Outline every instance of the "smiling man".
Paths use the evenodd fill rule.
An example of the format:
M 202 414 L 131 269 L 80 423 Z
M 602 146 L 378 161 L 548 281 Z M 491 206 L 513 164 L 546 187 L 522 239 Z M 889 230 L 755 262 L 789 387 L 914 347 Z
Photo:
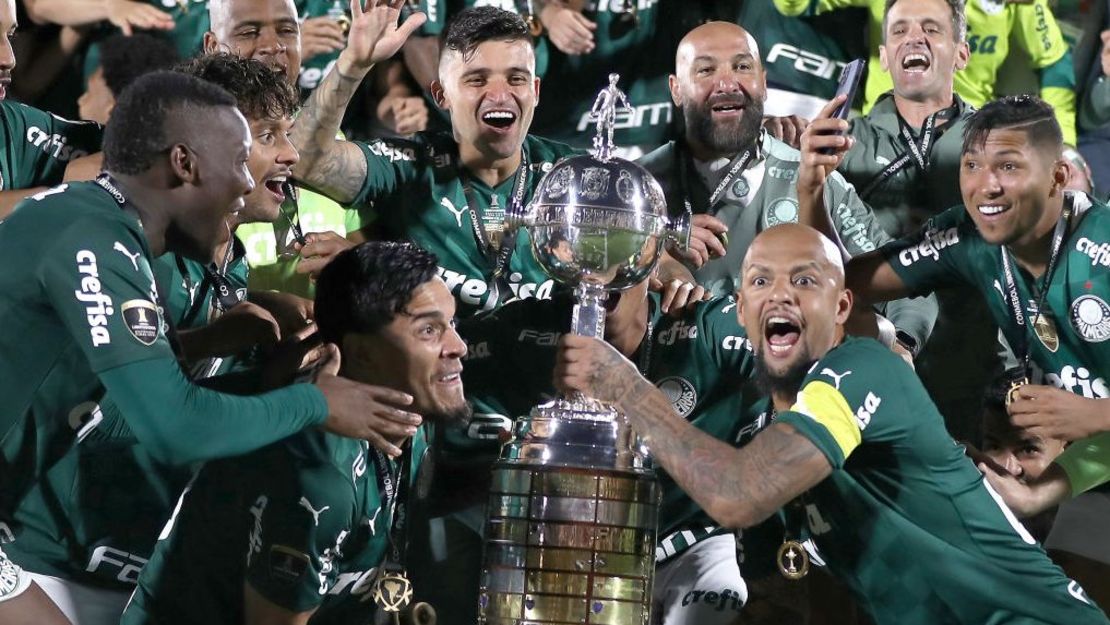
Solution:
M 775 420 L 741 449 L 734 449 L 695 428 L 676 413 L 670 400 L 637 372 L 635 366 L 611 347 L 596 339 L 570 335 L 563 336 L 555 376 L 556 387 L 613 402 L 631 421 L 666 472 L 720 524 L 732 527 L 750 527 L 783 507 L 789 539 L 808 542 L 834 575 L 842 579 L 877 625 L 920 625 L 940 623 L 1103 624 L 1110 622 L 1049 559 L 987 487 L 975 467 L 945 431 L 943 422 L 910 367 L 873 339 L 846 337 L 843 326 L 852 305 L 837 246 L 810 228 L 791 224 L 768 229 L 753 242 L 743 264 L 738 313 L 756 354 L 758 372 L 777 412 Z
M 397 27 L 399 0 L 373 0 L 353 18 L 348 47 L 341 53 L 335 66 L 306 104 L 293 135 L 302 158 L 296 176 L 341 203 L 362 206 L 372 202 L 386 236 L 411 240 L 438 254 L 442 275 L 465 316 L 513 297 L 549 296 L 553 284 L 532 257 L 528 236 L 503 237 L 502 225 L 506 209 L 513 203 L 527 204 L 543 173 L 559 158 L 575 153 L 569 146 L 527 135 L 539 94 L 539 80 L 535 74 L 535 55 L 526 24 L 519 15 L 491 7 L 461 10 L 444 33 L 438 79 L 431 87 L 437 104 L 450 114 L 453 131 L 417 133 L 412 140 L 384 139 L 368 143 L 337 141 L 334 136 L 350 98 L 373 65 L 392 56 L 425 17 L 418 12 Z
M 340 625 L 364 625 L 374 617 L 369 583 L 353 580 L 374 579 L 374 569 L 405 567 L 407 508 L 425 447 L 423 430 L 416 431 L 411 442 L 403 443 L 405 451 L 397 462 L 358 441 L 344 439 L 320 430 L 309 430 L 249 455 L 207 464 L 187 488 L 140 577 L 137 589 L 120 622 L 124 624 L 303 625 L 316 613 L 320 621 Z M 319 275 L 316 300 L 317 320 L 323 340 L 340 346 L 343 377 L 366 384 L 385 386 L 412 397 L 411 409 L 432 423 L 459 425 L 470 416 L 460 376 L 467 347 L 454 329 L 455 302 L 437 273 L 435 256 L 408 243 L 368 242 L 339 254 Z

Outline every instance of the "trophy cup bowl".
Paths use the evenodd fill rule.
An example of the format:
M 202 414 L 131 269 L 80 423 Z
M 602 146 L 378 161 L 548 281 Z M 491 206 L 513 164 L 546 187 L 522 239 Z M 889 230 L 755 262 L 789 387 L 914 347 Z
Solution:
M 493 472 L 486 526 L 484 561 L 479 605 L 480 623 L 491 625 L 526 625 L 548 623 L 592 623 L 608 625 L 646 625 L 649 620 L 660 492 L 648 455 L 624 415 L 599 400 L 577 395 L 544 403 L 516 420 L 511 440 L 503 446 Z M 628 101 L 616 87 L 617 75 L 613 75 L 595 104 L 598 128 L 594 153 L 561 159 L 542 179 L 525 214 L 509 215 L 507 228 L 523 227 L 529 232 L 534 256 L 553 278 L 575 289 L 572 332 L 603 339 L 605 312 L 602 305 L 609 292 L 625 290 L 648 278 L 668 237 L 688 236 L 688 224 L 672 225 L 668 218 L 664 196 L 658 182 L 640 165 L 611 156 L 611 135 L 617 105 Z

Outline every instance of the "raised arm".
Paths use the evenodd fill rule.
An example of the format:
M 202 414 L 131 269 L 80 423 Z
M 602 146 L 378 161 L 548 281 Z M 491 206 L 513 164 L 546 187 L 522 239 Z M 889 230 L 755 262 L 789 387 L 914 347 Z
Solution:
M 702 432 L 675 413 L 669 400 L 652 384 L 640 376 L 633 365 L 610 346 L 600 340 L 568 334 L 561 339 L 555 378 L 556 387 L 564 391 L 580 391 L 589 396 L 614 403 L 632 422 L 633 426 L 671 477 L 716 521 L 725 527 L 749 527 L 765 519 L 788 502 L 820 482 L 832 472 L 827 456 L 789 425 L 773 424 L 742 448 L 736 449 Z
M 296 177 L 339 203 L 347 203 L 355 199 L 367 176 L 367 162 L 360 149 L 353 143 L 336 139 L 341 122 L 347 107 L 357 88 L 374 64 L 394 55 L 412 32 L 425 21 L 424 13 L 414 13 L 398 26 L 398 19 L 404 0 L 367 0 L 365 11 L 362 0 L 351 0 L 352 22 L 347 46 L 340 54 L 335 65 L 310 97 L 300 114 L 293 130 L 293 141 L 300 154 L 300 161 L 295 172 Z

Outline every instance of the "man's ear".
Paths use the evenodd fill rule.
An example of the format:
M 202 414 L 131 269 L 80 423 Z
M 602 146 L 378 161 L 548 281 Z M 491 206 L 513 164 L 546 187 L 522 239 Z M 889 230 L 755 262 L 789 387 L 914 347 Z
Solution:
M 969 44 L 965 41 L 958 43 L 956 51 L 956 61 L 955 68 L 957 71 L 965 69 L 970 59 L 970 49 Z
M 734 296 L 737 303 L 736 310 L 737 319 L 740 326 L 747 330 L 746 326 L 744 324 L 744 317 L 743 313 L 744 309 L 744 304 L 739 287 L 734 295 Z
M 434 102 L 440 109 L 447 110 L 447 105 L 444 87 L 440 80 L 436 79 L 428 86 Z M 538 78 L 537 80 L 537 92 L 538 90 Z
M 215 35 L 212 31 L 206 31 L 203 37 L 203 50 L 205 54 L 211 54 L 217 51 L 219 43 Z
M 886 46 L 884 44 L 880 44 L 879 49 L 879 53 L 880 65 L 884 71 L 890 73 L 889 63 L 888 65 L 889 59 L 888 58 Z
M 1051 192 L 1053 196 L 1057 195 L 1067 188 L 1071 178 L 1071 170 L 1069 165 L 1065 159 L 1062 158 L 1055 161 L 1053 165 L 1052 176 L 1052 185 Z
M 841 325 L 846 323 L 852 311 L 854 297 L 852 293 L 849 289 L 844 289 L 838 297 L 836 316 L 836 324 Z
M 197 184 L 200 179 L 200 175 L 197 160 L 194 153 L 185 145 L 179 143 L 172 146 L 169 151 L 170 166 L 179 182 L 189 184 Z
M 677 107 L 682 107 L 682 100 L 679 89 L 678 79 L 675 74 L 670 74 L 668 78 L 668 83 L 673 103 Z

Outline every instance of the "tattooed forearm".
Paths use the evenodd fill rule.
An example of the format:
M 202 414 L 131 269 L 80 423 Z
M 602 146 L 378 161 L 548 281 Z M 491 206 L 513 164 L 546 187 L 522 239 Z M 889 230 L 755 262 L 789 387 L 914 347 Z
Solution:
M 646 381 L 628 392 L 620 405 L 665 470 L 711 517 L 726 527 L 748 527 L 764 519 L 795 497 L 818 483 L 831 473 L 831 466 L 825 456 L 807 439 L 787 424 L 773 424 L 742 448 L 736 449 L 696 428 L 675 414 L 669 400 L 655 387 Z
M 314 91 L 299 114 L 292 133 L 293 142 L 300 154 L 300 160 L 294 169 L 297 178 L 340 203 L 352 201 L 361 188 L 367 173 L 365 156 L 355 144 L 336 139 L 346 109 L 366 72 L 355 72 L 350 75 L 344 74 L 337 63 Z

